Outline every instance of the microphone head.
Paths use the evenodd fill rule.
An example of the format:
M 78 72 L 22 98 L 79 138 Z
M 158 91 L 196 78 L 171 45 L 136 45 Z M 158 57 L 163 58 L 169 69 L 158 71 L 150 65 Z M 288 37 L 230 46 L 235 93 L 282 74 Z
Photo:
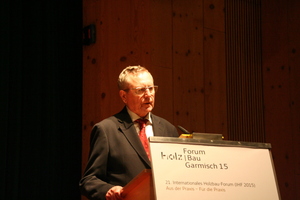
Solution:
M 178 125 L 178 128 L 185 134 L 192 134 L 190 132 L 181 126 Z

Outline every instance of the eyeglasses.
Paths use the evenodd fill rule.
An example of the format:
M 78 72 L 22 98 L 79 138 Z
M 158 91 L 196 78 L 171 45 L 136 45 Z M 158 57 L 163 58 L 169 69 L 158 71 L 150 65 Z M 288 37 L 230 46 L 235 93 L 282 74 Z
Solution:
M 123 90 L 125 91 L 134 90 L 137 95 L 143 95 L 147 90 L 148 89 L 150 94 L 152 94 L 156 92 L 157 92 L 158 88 L 158 86 L 150 86 L 146 87 L 139 87 L 128 89 Z

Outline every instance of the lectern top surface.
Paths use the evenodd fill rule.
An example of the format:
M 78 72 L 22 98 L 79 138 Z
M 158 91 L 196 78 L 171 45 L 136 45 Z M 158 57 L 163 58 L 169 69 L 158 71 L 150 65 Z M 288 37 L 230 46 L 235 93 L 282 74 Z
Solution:
M 152 136 L 154 137 L 150 137 L 149 140 L 150 142 L 159 143 L 171 143 L 190 144 L 198 144 L 202 145 L 219 146 L 230 146 L 250 148 L 254 148 L 271 149 L 271 144 L 269 143 L 265 143 L 245 142 L 240 141 L 220 140 L 207 140 L 203 139 L 187 138 L 182 138 L 166 137 Z

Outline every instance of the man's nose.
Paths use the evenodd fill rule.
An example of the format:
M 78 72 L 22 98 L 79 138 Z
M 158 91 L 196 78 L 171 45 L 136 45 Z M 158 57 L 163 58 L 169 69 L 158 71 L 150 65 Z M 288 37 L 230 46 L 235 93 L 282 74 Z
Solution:
M 150 89 L 148 88 L 146 88 L 145 91 L 144 95 L 151 95 Z

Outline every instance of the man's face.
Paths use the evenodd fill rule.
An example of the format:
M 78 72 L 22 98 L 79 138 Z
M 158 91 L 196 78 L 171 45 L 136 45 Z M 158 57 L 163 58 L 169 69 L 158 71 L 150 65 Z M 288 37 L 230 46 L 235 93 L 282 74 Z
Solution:
M 139 116 L 142 117 L 146 116 L 149 112 L 151 112 L 154 107 L 155 97 L 155 92 L 151 93 L 148 89 L 142 94 L 136 94 L 136 91 L 132 88 L 153 86 L 153 78 L 149 72 L 142 72 L 136 75 L 130 75 L 130 77 L 128 77 L 128 89 L 130 90 L 126 91 L 120 90 L 120 96 L 123 101 L 130 110 Z

